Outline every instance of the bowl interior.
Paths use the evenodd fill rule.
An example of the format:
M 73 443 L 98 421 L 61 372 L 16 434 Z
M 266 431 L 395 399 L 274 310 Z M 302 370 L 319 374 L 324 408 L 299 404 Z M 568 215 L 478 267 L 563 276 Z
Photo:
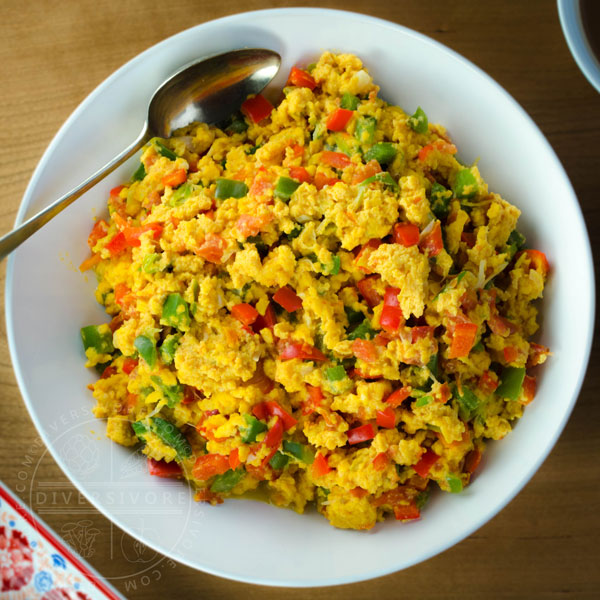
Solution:
M 85 369 L 78 328 L 107 320 L 94 298 L 95 281 L 76 270 L 88 253 L 86 241 L 94 215 L 104 214 L 109 189 L 131 176 L 136 159 L 130 161 L 89 192 L 16 251 L 10 259 L 7 276 L 7 321 L 10 347 L 21 391 L 37 428 L 63 470 L 96 507 L 126 531 L 157 550 L 191 566 L 225 577 L 263 584 L 305 586 L 345 583 L 382 575 L 415 564 L 451 546 L 485 523 L 519 491 L 545 458 L 564 426 L 580 387 L 589 354 L 593 321 L 593 275 L 589 242 L 577 200 L 562 167 L 541 133 L 511 97 L 477 68 L 440 44 L 402 27 L 361 15 L 315 9 L 281 9 L 236 15 L 192 28 L 160 43 L 121 68 L 90 95 L 65 124 L 42 159 L 30 183 L 19 213 L 19 220 L 50 203 L 128 145 L 139 134 L 151 93 L 168 75 L 195 58 L 236 48 L 257 46 L 275 49 L 284 59 L 273 88 L 281 88 L 292 65 L 309 63 L 325 49 L 355 53 L 361 57 L 382 89 L 383 98 L 412 112 L 421 105 L 431 121 L 445 124 L 465 163 L 480 158 L 479 167 L 490 187 L 522 210 L 520 225 L 530 245 L 546 252 L 553 268 L 543 303 L 543 326 L 538 341 L 551 347 L 554 354 L 541 373 L 537 397 L 511 435 L 490 447 L 478 476 L 461 495 L 436 494 L 426 508 L 423 520 L 403 525 L 389 521 L 366 533 L 336 530 L 314 511 L 302 516 L 255 501 L 233 501 L 214 507 L 194 503 L 185 486 L 147 476 L 141 458 L 104 437 L 104 425 L 91 416 L 92 398 L 85 388 L 95 377 Z M 570 325 L 574 308 L 578 315 L 578 328 Z M 260 551 L 248 552 L 249 543 Z

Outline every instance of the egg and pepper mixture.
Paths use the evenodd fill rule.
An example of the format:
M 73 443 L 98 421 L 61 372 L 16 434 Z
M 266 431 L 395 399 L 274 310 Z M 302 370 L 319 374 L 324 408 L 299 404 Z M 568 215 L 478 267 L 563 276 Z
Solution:
M 88 367 L 97 367 L 102 377 L 90 387 L 96 400 L 95 416 L 107 419 L 107 436 L 125 447 L 142 444 L 151 475 L 189 479 L 198 500 L 216 504 L 259 488 L 272 504 L 302 512 L 311 501 L 335 528 L 370 529 L 389 513 L 402 522 L 418 518 L 432 486 L 454 494 L 461 491 L 479 465 L 486 439 L 502 439 L 535 396 L 536 378 L 528 369 L 545 361 L 549 349 L 528 340 L 537 329 L 535 300 L 542 295 L 549 264 L 541 251 L 525 248 L 525 239 L 517 230 L 519 210 L 488 189 L 476 166 L 464 166 L 456 157 L 457 150 L 442 126 L 431 124 L 420 107 L 412 116 L 378 98 L 378 88 L 357 56 L 327 52 L 304 70 L 293 67 L 281 103 L 275 108 L 261 95 L 247 99 L 239 113 L 218 127 L 197 123 L 147 144 L 131 181 L 110 191 L 108 220 L 96 220 L 88 241 L 92 254 L 80 269 L 94 269 L 98 280 L 96 296 L 113 320 L 81 329 Z

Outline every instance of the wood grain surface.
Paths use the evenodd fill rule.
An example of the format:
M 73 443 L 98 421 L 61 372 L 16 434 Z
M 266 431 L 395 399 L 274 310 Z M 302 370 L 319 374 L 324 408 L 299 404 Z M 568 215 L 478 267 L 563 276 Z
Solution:
M 41 444 L 18 391 L 6 342 L 5 320 L 0 321 L 0 478 L 29 502 L 27 482 L 33 464 L 68 491 L 52 499 L 56 510 L 42 515 L 54 529 L 64 534 L 75 513 L 86 520 L 91 541 L 84 550 L 90 562 L 129 598 L 285 599 L 388 598 L 451 599 L 500 598 L 599 598 L 600 581 L 600 491 L 599 428 L 600 422 L 598 346 L 595 342 L 588 375 L 574 412 L 552 453 L 528 485 L 499 515 L 463 542 L 424 563 L 383 578 L 342 587 L 298 590 L 259 587 L 220 579 L 165 560 L 143 575 L 133 571 L 125 547 L 141 549 L 80 498 Z M 59 127 L 85 96 L 118 67 L 154 43 L 191 26 L 241 11 L 299 4 L 292 2 L 267 3 L 256 0 L 223 0 L 213 3 L 202 0 L 1 0 L 0 5 L 0 190 L 0 232 L 11 228 L 28 181 L 40 157 Z M 348 9 L 385 18 L 424 33 L 456 50 L 486 71 L 520 103 L 544 132 L 563 164 L 576 190 L 595 250 L 599 247 L 600 96 L 586 81 L 566 48 L 554 0 L 502 1 L 412 0 L 334 0 L 306 5 Z M 0 283 L 4 284 L 5 264 L 0 266 Z M 574 309 L 573 326 L 578 326 Z

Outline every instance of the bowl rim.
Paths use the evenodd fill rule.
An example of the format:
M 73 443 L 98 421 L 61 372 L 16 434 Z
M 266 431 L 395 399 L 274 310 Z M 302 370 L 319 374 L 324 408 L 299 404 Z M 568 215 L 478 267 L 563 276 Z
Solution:
M 557 0 L 559 18 L 565 39 L 572 55 L 577 65 L 588 81 L 599 93 L 600 91 L 600 61 L 591 47 L 584 26 L 581 13 L 581 5 L 580 0 Z
M 594 274 L 590 240 L 581 209 L 569 178 L 558 157 L 540 129 L 513 97 L 489 75 L 469 60 L 450 48 L 426 35 L 394 22 L 356 12 L 323 8 L 299 7 L 265 9 L 238 13 L 198 24 L 181 31 L 154 44 L 122 65 L 101 82 L 75 109 L 60 128 L 48 146 L 37 165 L 28 184 L 16 217 L 15 225 L 23 221 L 32 199 L 32 191 L 37 184 L 46 165 L 65 132 L 94 99 L 118 77 L 161 47 L 167 45 L 177 38 L 208 25 L 236 24 L 239 20 L 258 19 L 264 15 L 276 15 L 289 18 L 299 14 L 330 18 L 337 15 L 388 28 L 432 46 L 477 73 L 479 77 L 484 78 L 520 115 L 526 119 L 554 162 L 554 167 L 564 174 L 565 183 L 572 192 L 573 205 L 581 230 L 585 232 L 584 245 L 590 296 L 590 310 L 589 321 L 593 325 L 595 312 L 595 297 Z M 289 580 L 285 582 L 260 576 L 250 577 L 230 573 L 226 570 L 198 565 L 189 560 L 165 551 L 156 544 L 144 539 L 118 518 L 108 515 L 92 495 L 79 490 L 98 511 L 128 534 L 156 551 L 192 568 L 228 579 L 253 584 L 280 587 L 316 587 L 348 584 L 380 577 L 415 565 L 443 552 L 468 537 L 498 514 L 522 489 L 530 480 L 548 456 L 565 427 L 581 390 L 590 356 L 594 327 L 590 327 L 585 342 L 585 358 L 576 375 L 573 395 L 565 405 L 563 416 L 554 434 L 519 482 L 514 482 L 511 492 L 485 511 L 481 518 L 449 539 L 399 566 L 377 569 L 350 577 L 340 576 L 317 580 L 305 579 Z M 27 393 L 16 352 L 15 333 L 12 320 L 13 308 L 12 293 L 14 264 L 15 260 L 12 254 L 8 259 L 5 290 L 6 308 L 5 314 L 9 349 L 18 385 L 32 420 L 53 458 L 67 475 L 70 471 L 46 435 L 38 420 L 33 404 Z

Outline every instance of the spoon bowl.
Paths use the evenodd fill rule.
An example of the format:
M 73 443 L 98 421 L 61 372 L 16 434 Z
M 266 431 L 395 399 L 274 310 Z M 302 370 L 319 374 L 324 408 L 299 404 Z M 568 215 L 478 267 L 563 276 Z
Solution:
M 248 96 L 261 92 L 277 73 L 282 58 L 276 52 L 266 49 L 241 49 L 210 57 L 184 67 L 164 82 L 153 95 L 149 104 L 147 118 L 139 137 L 120 154 L 79 185 L 0 239 L 0 261 L 54 217 L 133 155 L 152 137 L 168 138 L 174 130 L 194 122 L 216 123 L 223 120 L 236 111 Z

